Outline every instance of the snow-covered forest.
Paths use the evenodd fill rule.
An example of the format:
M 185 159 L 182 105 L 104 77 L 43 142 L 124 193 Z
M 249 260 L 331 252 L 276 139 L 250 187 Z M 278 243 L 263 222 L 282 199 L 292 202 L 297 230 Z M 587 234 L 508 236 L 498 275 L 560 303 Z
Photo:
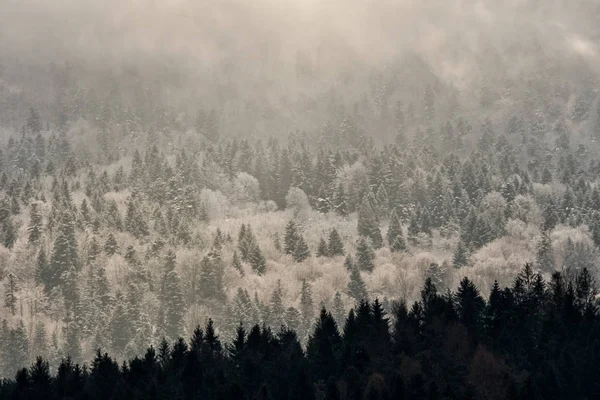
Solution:
M 350 309 L 362 299 L 379 299 L 389 313 L 395 300 L 416 301 L 428 277 L 441 293 L 456 288 L 466 275 L 485 294 L 498 284 L 509 287 L 526 262 L 548 280 L 555 269 L 574 280 L 586 268 L 592 279 L 600 279 L 600 119 L 598 3 L 584 0 L 571 7 L 567 1 L 334 1 L 278 2 L 106 1 L 101 11 L 89 1 L 42 2 L 23 0 L 0 4 L 0 291 L 2 295 L 0 376 L 10 376 L 42 354 L 54 368 L 67 353 L 76 363 L 91 359 L 99 347 L 121 360 L 145 353 L 148 345 L 190 336 L 211 317 L 222 340 L 232 340 L 240 323 L 290 327 L 304 344 L 323 305 L 341 325 Z

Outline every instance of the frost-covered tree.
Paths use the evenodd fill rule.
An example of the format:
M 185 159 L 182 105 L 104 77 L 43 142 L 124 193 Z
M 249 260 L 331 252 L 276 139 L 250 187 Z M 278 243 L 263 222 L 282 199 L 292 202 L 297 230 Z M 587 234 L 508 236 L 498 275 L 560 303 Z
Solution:
M 38 203 L 32 203 L 30 209 L 30 221 L 28 229 L 28 240 L 30 244 L 38 243 L 42 235 L 43 228 L 42 223 L 43 225 L 42 217 L 38 209 Z
M 17 293 L 19 289 L 15 275 L 13 273 L 9 273 L 5 279 L 4 288 L 5 298 L 4 305 L 9 311 L 13 317 L 15 315 L 18 298 L 17 297 Z
M 359 235 L 371 239 L 374 248 L 378 249 L 382 246 L 383 240 L 377 218 L 370 203 L 366 197 L 361 204 L 358 216 L 358 231 Z
M 58 235 L 55 240 L 48 268 L 50 273 L 46 276 L 47 280 L 43 281 L 48 291 L 62 284 L 63 284 L 67 273 L 79 270 L 77 245 L 74 227 L 72 217 L 67 211 L 62 213 Z
M 281 280 L 277 280 L 277 285 L 271 297 L 270 303 L 271 315 L 272 313 L 271 321 L 271 325 L 275 328 L 280 326 L 284 324 L 285 313 L 285 309 L 283 303 L 283 291 L 281 285 Z

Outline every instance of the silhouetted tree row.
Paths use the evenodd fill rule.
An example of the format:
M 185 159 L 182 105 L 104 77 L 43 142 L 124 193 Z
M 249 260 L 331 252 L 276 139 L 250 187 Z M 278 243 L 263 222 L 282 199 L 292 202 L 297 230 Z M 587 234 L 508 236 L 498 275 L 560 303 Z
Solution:
M 284 325 L 274 330 L 266 326 L 238 327 L 235 339 L 229 344 L 222 344 L 211 319 L 204 329 L 197 328 L 188 342 L 181 338 L 172 343 L 164 339 L 157 348 L 150 347 L 143 356 L 133 358 L 121 364 L 99 350 L 90 364 L 81 366 L 68 358 L 62 360 L 55 374 L 51 374 L 49 363 L 41 357 L 30 367 L 19 370 L 13 380 L 4 380 L 0 388 L 0 399 L 272 399 L 563 399 L 591 399 L 600 397 L 600 322 L 598 292 L 593 279 L 586 268 L 568 277 L 555 271 L 548 282 L 527 263 L 511 287 L 501 288 L 495 283 L 486 301 L 472 281 L 465 277 L 455 292 L 439 293 L 431 279 L 427 279 L 421 292 L 421 299 L 410 306 L 403 302 L 396 303 L 388 312 L 379 300 L 362 300 L 349 313 L 342 327 L 338 326 L 335 316 L 323 308 L 312 329 L 307 345 L 303 348 L 295 332 Z

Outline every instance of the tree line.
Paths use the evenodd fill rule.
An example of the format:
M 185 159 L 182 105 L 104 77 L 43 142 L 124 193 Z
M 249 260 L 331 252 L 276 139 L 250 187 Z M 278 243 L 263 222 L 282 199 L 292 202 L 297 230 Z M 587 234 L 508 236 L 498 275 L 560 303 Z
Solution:
M 387 311 L 378 299 L 363 299 L 344 317 L 336 316 L 323 308 L 313 324 L 306 347 L 302 346 L 295 331 L 284 325 L 278 327 L 238 325 L 234 340 L 223 344 L 210 318 L 204 329 L 198 327 L 188 341 L 181 338 L 172 342 L 163 339 L 157 348 L 149 347 L 145 353 L 118 364 L 112 357 L 100 350 L 89 364 L 79 365 L 66 355 L 53 374 L 47 360 L 40 357 L 29 367 L 21 368 L 13 379 L 3 379 L 0 389 L 1 399 L 158 399 L 162 398 L 255 399 L 539 399 L 596 398 L 600 393 L 600 378 L 596 363 L 600 362 L 598 291 L 594 280 L 586 269 L 569 276 L 555 271 L 547 281 L 527 263 L 511 286 L 502 288 L 495 282 L 486 300 L 472 281 L 465 277 L 455 291 L 439 292 L 430 278 L 426 280 L 419 300 L 411 304 L 399 300 Z

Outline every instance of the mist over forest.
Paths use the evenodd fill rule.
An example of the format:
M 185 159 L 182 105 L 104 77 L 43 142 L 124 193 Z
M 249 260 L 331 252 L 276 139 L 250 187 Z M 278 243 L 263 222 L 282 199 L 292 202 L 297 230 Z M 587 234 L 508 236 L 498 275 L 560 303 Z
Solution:
M 4 0 L 0 2 L 0 293 L 3 299 L 0 316 L 0 398 L 98 398 L 339 399 L 439 399 L 592 398 L 599 396 L 600 322 L 597 282 L 600 277 L 600 2 L 592 0 L 279 0 Z M 152 394 L 135 385 L 151 382 Z M 117 385 L 101 386 L 98 376 Z

